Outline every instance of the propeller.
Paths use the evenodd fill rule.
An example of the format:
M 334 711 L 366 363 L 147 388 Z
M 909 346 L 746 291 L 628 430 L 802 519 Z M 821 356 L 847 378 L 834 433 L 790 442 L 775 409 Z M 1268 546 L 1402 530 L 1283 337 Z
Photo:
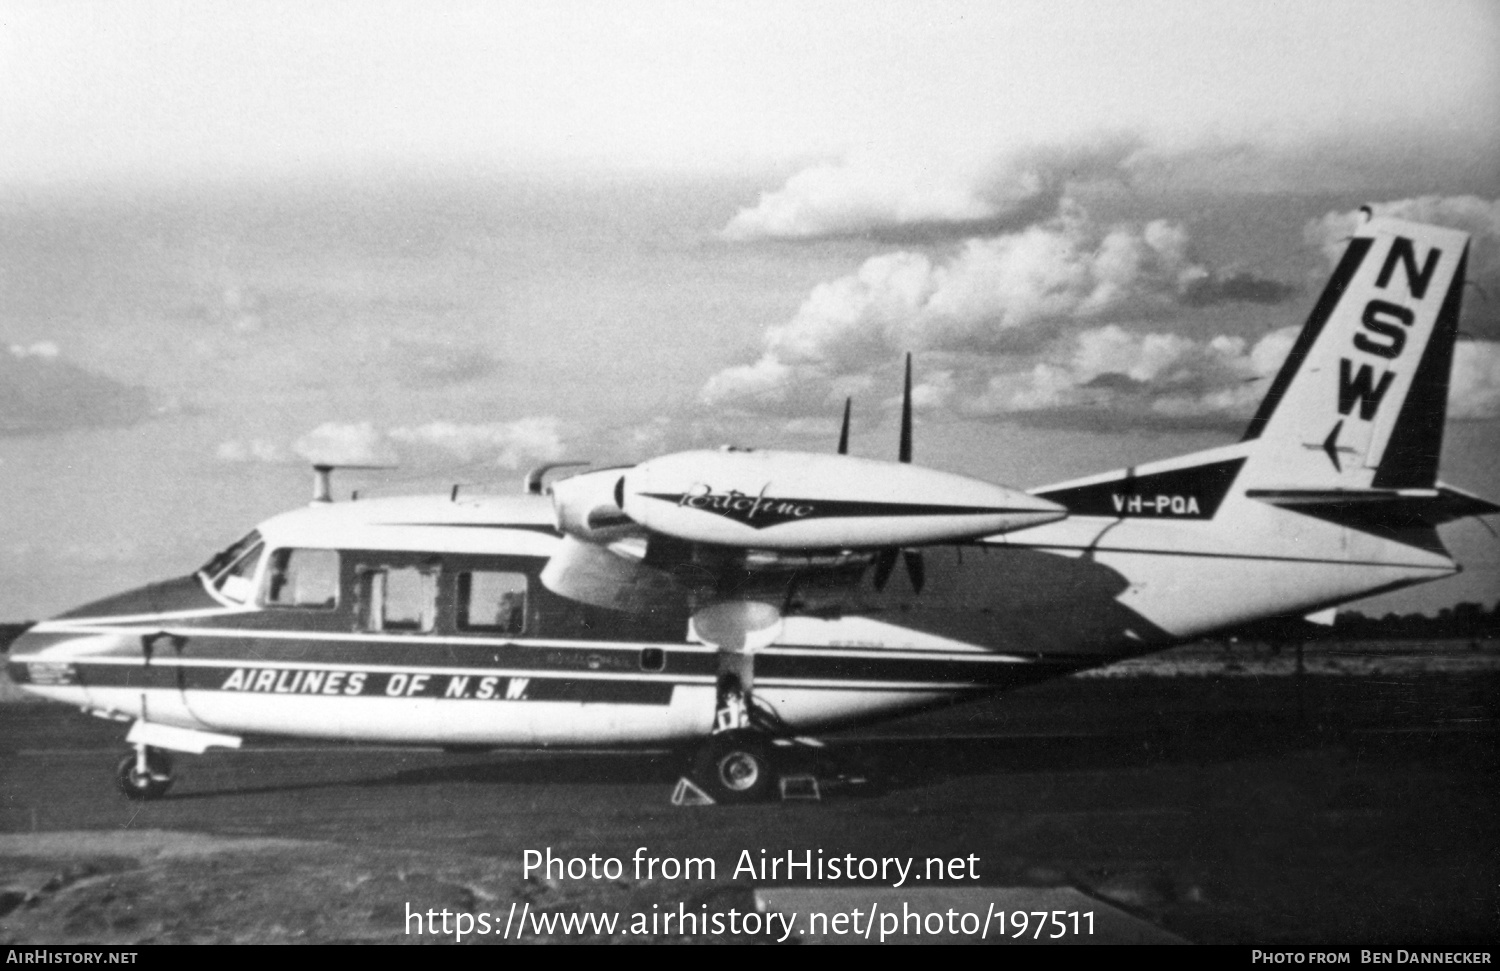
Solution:
M 876 591 L 883 591 L 894 569 L 898 552 L 905 564 L 908 576 L 914 591 L 920 595 L 925 585 L 925 564 L 921 551 L 890 548 L 880 552 L 876 559 L 873 581 Z M 909 465 L 912 461 L 913 442 L 912 425 L 912 355 L 908 352 L 906 356 L 898 458 L 899 462 Z M 847 407 L 846 403 L 846 432 L 847 428 Z
M 920 550 L 888 548 L 882 550 L 877 554 L 874 565 L 873 585 L 877 591 L 883 591 L 893 573 L 899 554 L 906 567 L 908 577 L 915 592 L 920 594 L 925 586 L 925 562 Z
M 920 594 L 925 586 L 925 563 L 921 551 L 908 549 L 902 551 L 903 558 L 913 588 L 916 593 Z
M 873 581 L 876 591 L 883 591 L 893 573 L 899 554 L 906 566 L 907 573 L 914 591 L 920 595 L 925 584 L 925 563 L 920 551 L 889 548 L 880 551 L 875 558 Z M 906 357 L 898 459 L 900 463 L 911 464 L 913 449 L 912 418 L 912 356 L 909 352 Z M 846 398 L 837 450 L 840 455 L 848 455 L 852 398 Z

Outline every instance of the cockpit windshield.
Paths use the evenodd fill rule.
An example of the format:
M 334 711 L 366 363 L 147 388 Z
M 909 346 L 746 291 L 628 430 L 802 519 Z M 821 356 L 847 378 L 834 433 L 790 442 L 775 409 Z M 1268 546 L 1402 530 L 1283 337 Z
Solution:
M 262 539 L 257 531 L 253 531 L 212 558 L 199 571 L 200 576 L 226 598 L 243 603 L 247 601 L 253 592 L 253 578 L 264 548 Z

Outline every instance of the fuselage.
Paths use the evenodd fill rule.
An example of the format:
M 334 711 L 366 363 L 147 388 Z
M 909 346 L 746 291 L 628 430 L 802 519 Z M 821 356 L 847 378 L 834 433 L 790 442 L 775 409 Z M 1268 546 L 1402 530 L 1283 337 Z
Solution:
M 688 607 L 624 613 L 558 597 L 538 579 L 562 539 L 546 497 L 526 495 L 319 502 L 271 519 L 196 573 L 99 601 L 37 625 L 12 646 L 8 673 L 26 690 L 112 716 L 199 730 L 447 745 L 574 746 L 659 744 L 704 737 L 713 725 L 719 649 L 695 636 Z M 1122 495 L 1108 476 L 1036 490 L 1040 495 L 1082 497 L 1070 518 L 967 544 L 924 547 L 925 581 L 919 590 L 900 569 L 884 584 L 858 563 L 789 593 L 777 638 L 754 654 L 754 694 L 787 726 L 800 730 L 871 721 L 1039 681 L 1151 651 L 1265 616 L 1305 614 L 1366 595 L 1448 575 L 1457 569 L 1446 554 L 1282 509 L 1234 490 Z M 1177 465 L 1194 470 L 1235 460 L 1241 445 L 1142 468 L 1169 483 Z

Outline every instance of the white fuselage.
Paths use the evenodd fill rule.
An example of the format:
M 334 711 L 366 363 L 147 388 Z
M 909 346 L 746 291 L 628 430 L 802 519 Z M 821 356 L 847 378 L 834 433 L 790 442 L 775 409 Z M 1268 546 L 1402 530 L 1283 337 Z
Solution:
M 535 579 L 558 544 L 547 500 L 530 496 L 316 503 L 260 525 L 258 560 L 231 584 L 203 573 L 87 607 L 34 627 L 11 654 L 11 672 L 29 691 L 115 715 L 200 730 L 451 745 L 544 746 L 642 745 L 697 738 L 709 732 L 714 712 L 718 649 L 694 636 L 688 614 L 635 617 L 575 604 L 551 594 Z M 1232 492 L 1212 519 L 1173 519 L 1168 498 L 1159 518 L 1079 516 L 962 546 L 927 547 L 927 582 L 920 595 L 900 573 L 880 592 L 864 576 L 787 616 L 775 642 L 753 653 L 754 691 L 788 726 L 803 729 L 878 719 L 1094 667 L 1267 615 L 1302 614 L 1381 590 L 1445 576 L 1456 568 L 1447 557 L 1276 508 Z M 338 551 L 327 604 L 275 604 L 269 592 L 278 549 Z M 463 578 L 504 578 L 525 599 L 524 616 L 508 630 L 459 622 Z M 369 576 L 409 572 L 427 603 L 411 608 L 412 622 L 375 617 Z

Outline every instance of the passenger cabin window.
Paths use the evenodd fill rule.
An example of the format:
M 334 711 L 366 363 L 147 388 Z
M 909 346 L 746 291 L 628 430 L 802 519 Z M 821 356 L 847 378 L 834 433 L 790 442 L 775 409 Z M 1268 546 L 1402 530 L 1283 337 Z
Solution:
M 527 576 L 521 573 L 489 571 L 471 571 L 458 574 L 456 628 L 463 632 L 508 635 L 522 634 L 526 628 L 527 605 Z
M 433 630 L 436 611 L 437 568 L 406 567 L 365 567 L 360 570 L 361 625 L 368 631 L 420 633 Z
M 331 608 L 337 605 L 340 571 L 338 551 L 323 549 L 290 548 L 276 550 L 272 553 L 266 581 L 264 604 L 275 607 Z
M 213 588 L 226 598 L 241 603 L 247 602 L 253 591 L 253 579 L 264 548 L 258 532 L 253 531 L 239 541 L 215 556 L 200 571 L 200 575 L 206 577 Z

